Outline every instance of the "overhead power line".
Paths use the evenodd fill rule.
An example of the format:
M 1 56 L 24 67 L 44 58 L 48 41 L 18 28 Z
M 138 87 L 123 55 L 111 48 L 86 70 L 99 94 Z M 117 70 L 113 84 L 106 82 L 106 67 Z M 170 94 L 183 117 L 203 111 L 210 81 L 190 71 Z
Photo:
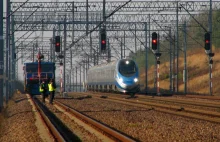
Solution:
M 106 19 L 113 15 L 113 14 L 119 10 L 130 2 L 132 1 L 130 0 L 128 1 L 124 4 L 120 6 L 119 6 L 111 13 L 107 16 L 106 15 L 105 19 L 101 22 L 95 27 L 87 33 L 86 33 L 79 37 L 76 41 L 72 42 L 72 44 L 70 44 L 69 48 L 68 48 L 64 50 L 67 50 L 74 46 L 77 42 L 86 37 L 86 36 L 94 31 L 104 23 L 105 20 L 106 22 Z

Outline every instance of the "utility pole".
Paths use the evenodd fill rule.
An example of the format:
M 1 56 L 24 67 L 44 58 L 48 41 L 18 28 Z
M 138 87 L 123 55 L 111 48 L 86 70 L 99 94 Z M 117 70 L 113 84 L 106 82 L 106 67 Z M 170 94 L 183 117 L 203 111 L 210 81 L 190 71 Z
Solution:
M 183 26 L 184 28 L 183 27 L 184 33 L 184 71 L 183 76 L 184 74 L 183 82 L 184 80 L 184 93 L 186 96 L 187 92 L 187 78 L 188 74 L 186 73 L 188 73 L 187 68 L 187 54 L 186 56 L 187 52 L 186 54 L 187 50 L 187 46 L 186 48 L 187 44 L 187 40 L 186 35 L 187 30 L 186 32 L 186 21 L 185 21 Z
M 5 81 L 6 79 L 5 83 L 6 89 L 6 103 L 7 103 L 9 99 L 9 94 L 10 96 L 9 92 L 10 90 L 9 86 L 10 68 L 10 63 L 9 65 L 10 59 L 9 61 L 10 54 L 9 56 L 10 50 L 10 23 L 11 25 L 10 20 L 10 16 L 7 15 L 10 15 L 10 0 L 7 0 L 7 7 L 6 11 L 7 9 L 6 13 L 7 17 L 6 18 L 6 51 L 5 49 L 6 53 L 6 76 Z
M 4 50 L 3 30 L 3 0 L 1 0 L 0 3 L 0 20 L 1 18 L 0 23 L 0 113 L 3 107 L 3 90 L 4 84 L 3 86 L 3 81 L 4 73 L 3 75 L 4 69 L 4 55 L 3 50 L 4 52 L 3 48 Z
M 64 58 L 63 71 L 63 92 L 66 92 L 66 81 L 65 83 L 66 80 L 66 76 L 65 78 L 66 71 L 65 73 L 66 69 L 66 40 L 67 36 L 66 25 L 66 16 L 65 14 L 64 25 L 64 51 L 63 49 L 64 54 Z
M 178 76 L 179 68 L 179 38 L 178 23 L 179 25 L 178 21 L 179 17 L 178 19 L 179 13 L 179 3 L 177 0 L 176 7 L 176 74 L 175 75 L 176 79 L 175 77 L 176 81 L 176 92 L 174 92 L 178 94 L 179 92 L 179 79 L 178 81 L 179 74 Z
M 212 31 L 212 0 L 210 0 L 210 4 L 209 19 L 209 26 L 210 40 L 210 46 L 209 61 L 209 92 L 211 96 L 213 95 L 212 84 L 212 68 L 213 62 L 212 58 L 214 55 L 214 53 L 212 53 L 212 34 L 213 36 Z
M 147 41 L 148 43 L 147 39 L 148 37 L 147 36 L 148 32 L 147 34 L 148 31 L 147 26 L 148 26 L 146 22 L 145 24 L 145 79 L 146 87 L 145 85 L 146 95 L 148 92 L 148 54 L 149 50 L 147 46 Z M 135 38 L 136 40 L 136 37 Z

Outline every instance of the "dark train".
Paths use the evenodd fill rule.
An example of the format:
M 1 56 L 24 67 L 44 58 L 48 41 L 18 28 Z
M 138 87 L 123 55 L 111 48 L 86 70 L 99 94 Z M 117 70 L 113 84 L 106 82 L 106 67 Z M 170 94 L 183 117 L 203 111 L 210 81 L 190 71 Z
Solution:
M 139 79 L 139 72 L 137 64 L 133 60 L 129 59 L 121 59 L 105 64 L 103 64 L 95 66 L 89 69 L 87 75 L 86 89 L 90 91 L 97 91 L 116 92 L 120 92 L 128 94 L 133 95 L 139 91 L 140 90 Z
M 47 84 L 50 79 L 54 79 L 55 81 L 55 72 L 56 68 L 55 67 L 55 63 L 51 62 L 42 62 L 42 60 L 39 66 L 38 62 L 32 62 L 24 63 L 24 68 L 23 66 L 24 74 L 24 88 L 25 92 L 30 94 L 33 95 L 38 95 L 40 94 L 39 90 L 39 86 L 42 81 L 45 81 Z

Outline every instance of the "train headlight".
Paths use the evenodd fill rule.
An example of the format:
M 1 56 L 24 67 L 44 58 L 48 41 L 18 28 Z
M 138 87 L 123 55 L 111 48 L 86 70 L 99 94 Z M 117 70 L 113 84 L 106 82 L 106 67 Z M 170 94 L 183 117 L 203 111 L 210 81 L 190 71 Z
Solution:
M 134 78 L 134 81 L 135 83 L 138 82 L 138 78 Z
M 119 78 L 119 83 L 123 83 L 123 79 L 121 78 Z
M 122 77 L 121 79 L 120 77 L 118 80 L 119 85 L 124 88 L 127 86 L 123 81 Z

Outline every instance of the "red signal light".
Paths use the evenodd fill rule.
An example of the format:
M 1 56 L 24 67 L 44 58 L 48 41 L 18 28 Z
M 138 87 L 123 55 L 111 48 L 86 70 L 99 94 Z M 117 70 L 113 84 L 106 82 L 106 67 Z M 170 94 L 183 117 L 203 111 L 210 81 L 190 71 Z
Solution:
M 56 46 L 60 46 L 60 43 L 56 43 Z
M 209 40 L 205 40 L 205 43 L 209 44 L 207 43 L 211 42 Z
M 102 44 L 106 44 L 106 41 L 104 40 L 101 41 Z
M 157 42 L 157 40 L 155 39 L 151 41 L 153 42 L 152 43 L 156 44 Z

